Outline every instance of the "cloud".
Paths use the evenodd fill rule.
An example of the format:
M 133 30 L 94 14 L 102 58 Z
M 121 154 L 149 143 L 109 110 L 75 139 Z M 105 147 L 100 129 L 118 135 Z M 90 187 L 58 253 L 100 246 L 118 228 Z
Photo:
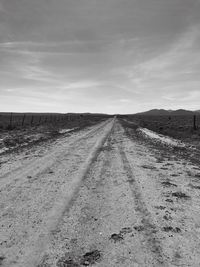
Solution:
M 158 56 L 134 66 L 127 69 L 127 77 L 132 81 L 134 85 L 142 90 L 153 91 L 161 92 L 167 85 L 167 90 L 172 89 L 178 85 L 178 84 L 182 85 L 182 82 L 186 80 L 188 85 L 195 80 L 199 82 L 199 78 L 197 66 L 200 66 L 200 53 L 196 46 L 196 42 L 200 36 L 200 34 L 197 29 L 197 25 L 194 28 L 190 29 L 180 37 L 178 41 L 172 45 L 170 49 L 166 52 Z M 188 86 L 188 89 L 192 90 L 193 89 Z
M 8 97 L 12 99 L 13 107 L 18 111 L 22 106 L 40 110 L 42 105 L 33 105 L 34 101 L 44 102 L 44 111 L 52 105 L 52 110 L 79 111 L 129 113 L 139 111 L 153 107 L 164 106 L 186 105 L 185 97 L 189 99 L 191 108 L 196 105 L 195 95 L 198 98 L 200 57 L 199 50 L 200 45 L 199 20 L 200 5 L 198 0 L 140 0 L 103 0 L 99 1 L 87 0 L 82 1 L 66 0 L 36 0 L 18 0 L 12 1 L 0 0 L 0 75 L 1 83 L 0 92 L 1 96 L 0 103 L 8 111 L 11 107 L 8 102 Z M 30 102 L 29 107 L 25 103 L 25 99 Z M 19 99 L 24 99 L 22 104 Z

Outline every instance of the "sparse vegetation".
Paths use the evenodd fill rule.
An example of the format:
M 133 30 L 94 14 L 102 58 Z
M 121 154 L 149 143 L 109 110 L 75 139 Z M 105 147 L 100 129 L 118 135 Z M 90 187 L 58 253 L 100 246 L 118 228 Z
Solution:
M 86 127 L 91 126 L 104 120 L 108 118 L 109 116 L 101 114 L 58 114 L 54 115 L 50 114 L 18 114 L 0 113 L 0 153 L 9 150 L 22 146 L 40 142 L 53 138 L 65 133 L 69 129 L 75 130 L 82 129 Z
M 52 125 L 56 127 L 66 125 L 64 126 L 69 125 L 73 127 L 74 127 L 74 125 L 87 123 L 90 121 L 97 121 L 97 122 L 101 120 L 109 117 L 109 115 L 84 113 L 83 114 L 77 113 L 69 113 L 65 114 L 53 113 L 0 113 L 0 130 L 12 130 L 25 128 L 30 127 L 35 127 L 43 125 Z
M 188 141 L 192 140 L 198 142 L 199 142 L 200 138 L 200 115 L 196 115 L 196 127 L 194 130 L 194 116 L 192 115 L 174 115 L 169 117 L 168 115 L 125 115 L 123 116 L 119 116 L 122 118 L 135 123 L 135 125 L 145 128 L 147 128 L 160 134 L 168 135 L 169 136 L 186 141 Z

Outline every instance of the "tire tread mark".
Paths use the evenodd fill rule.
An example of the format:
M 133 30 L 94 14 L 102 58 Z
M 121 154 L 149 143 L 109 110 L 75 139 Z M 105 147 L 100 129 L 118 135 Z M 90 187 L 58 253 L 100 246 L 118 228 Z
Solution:
M 49 159 L 49 162 L 47 159 L 54 156 L 56 159 L 53 163 L 59 162 L 63 155 L 68 154 L 70 154 L 71 150 L 67 153 L 65 149 L 63 149 L 63 152 L 59 154 L 59 157 L 56 153 L 56 151 L 54 151 L 51 153 L 44 156 L 43 158 L 34 160 L 32 163 L 32 161 L 25 165 L 17 167 L 16 169 L 9 171 L 0 177 L 0 180 L 7 178 L 8 179 L 4 185 L 3 183 L 3 188 L 13 182 L 9 179 L 14 176 L 15 176 L 15 180 L 17 180 L 18 176 L 21 178 L 23 169 L 29 168 L 28 169 L 27 173 L 25 170 L 25 176 L 33 170 L 34 170 L 34 175 L 41 173 L 47 170 L 51 165 L 51 161 Z M 111 120 L 107 120 L 107 121 L 102 123 L 96 128 L 91 130 L 83 136 L 74 141 L 70 144 L 69 149 L 73 149 L 74 144 L 80 142 L 84 141 L 95 134 L 102 128 L 106 126 L 110 121 Z M 48 165 L 44 167 L 42 164 L 42 170 L 40 170 L 37 168 L 37 164 L 39 163 L 41 167 L 41 161 L 44 160 L 47 162 L 47 161 L 50 163 Z
M 87 175 L 92 165 L 97 158 L 100 152 L 102 147 L 110 135 L 115 123 L 115 119 L 114 119 L 108 123 L 108 128 L 104 134 L 99 139 L 82 167 L 79 172 L 79 175 L 73 179 L 71 186 L 71 190 L 68 188 L 63 188 L 63 195 L 55 205 L 48 217 L 44 225 L 42 230 L 36 236 L 31 249 L 29 247 L 25 255 L 25 256 L 20 263 L 14 266 L 20 267 L 25 266 L 34 267 L 39 265 L 43 255 L 43 254 L 49 242 L 52 233 L 56 228 L 62 217 L 64 213 L 68 211 L 72 205 L 77 194 L 79 190 L 81 184 L 83 180 Z
M 156 234 L 158 230 L 156 224 L 155 224 L 151 214 L 148 209 L 143 199 L 141 191 L 135 178 L 133 173 L 132 168 L 127 157 L 126 153 L 121 145 L 118 144 L 118 147 L 121 158 L 128 180 L 127 180 L 131 189 L 135 204 L 135 210 L 139 213 L 142 218 L 142 222 L 144 229 L 143 233 L 147 241 L 147 243 L 151 251 L 155 256 L 155 261 L 156 259 L 157 265 L 155 266 L 167 266 L 169 265 L 165 263 L 165 256 L 164 256 L 161 244 Z

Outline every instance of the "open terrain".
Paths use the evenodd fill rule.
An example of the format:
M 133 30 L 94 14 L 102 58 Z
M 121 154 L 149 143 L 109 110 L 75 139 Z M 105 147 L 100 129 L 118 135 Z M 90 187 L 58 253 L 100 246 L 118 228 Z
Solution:
M 151 115 L 151 113 L 125 116 L 120 116 L 123 118 L 127 118 L 131 121 L 137 123 L 139 127 L 147 128 L 161 134 L 168 135 L 174 138 L 177 138 L 184 141 L 189 142 L 191 141 L 197 145 L 199 144 L 200 136 L 200 117 L 199 113 L 196 113 L 195 122 L 195 129 L 194 126 L 194 115 L 193 113 L 188 111 L 189 112 L 184 115 L 180 114 L 176 115 L 178 113 L 172 113 L 174 114 L 169 113 L 168 115 L 163 115 L 155 114 Z
M 23 147 L 31 146 L 37 143 L 41 143 L 48 140 L 52 141 L 52 140 L 72 131 L 76 131 L 80 130 L 109 118 L 111 116 L 100 114 L 59 114 L 55 115 L 49 114 L 41 114 L 33 113 L 32 115 L 24 113 L 25 114 L 12 114 L 12 123 L 10 123 L 9 117 L 11 113 L 6 113 L 4 114 L 0 113 L 0 153 L 11 151 L 19 149 Z M 21 120 L 25 119 L 29 122 L 22 125 Z M 35 119 L 32 121 L 33 117 Z
M 119 119 L 115 117 L 96 123 L 75 131 L 68 132 L 53 139 L 27 146 L 1 154 L 0 159 L 0 266 L 9 267 L 15 266 L 26 267 L 73 267 L 90 266 L 113 267 L 142 266 L 146 267 L 157 266 L 200 266 L 200 150 L 194 145 L 150 132 L 140 127 L 127 117 Z

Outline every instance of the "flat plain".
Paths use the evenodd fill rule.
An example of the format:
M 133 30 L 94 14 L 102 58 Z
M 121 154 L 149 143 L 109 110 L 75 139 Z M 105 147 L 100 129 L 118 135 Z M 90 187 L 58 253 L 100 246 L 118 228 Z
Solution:
M 138 122 L 127 117 L 119 118 L 104 118 L 89 125 L 68 131 L 60 129 L 62 133 L 44 140 L 30 144 L 8 149 L 0 154 L 0 215 L 1 224 L 0 237 L 0 266 L 41 267 L 59 266 L 57 267 L 100 266 L 104 267 L 125 266 L 200 266 L 200 216 L 200 151 L 198 147 L 192 144 L 156 133 L 145 131 Z

